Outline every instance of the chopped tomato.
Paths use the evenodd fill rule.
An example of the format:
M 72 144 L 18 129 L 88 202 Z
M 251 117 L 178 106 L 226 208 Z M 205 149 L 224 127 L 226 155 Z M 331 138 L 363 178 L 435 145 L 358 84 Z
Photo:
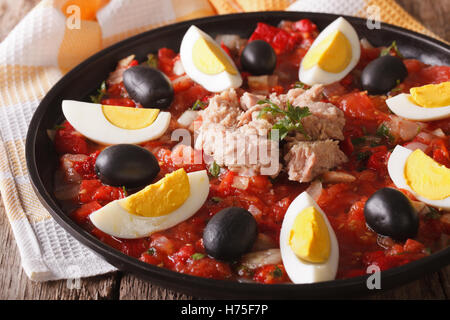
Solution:
M 74 219 L 78 224 L 82 225 L 86 223 L 87 221 L 88 216 L 93 212 L 98 210 L 103 207 L 96 201 L 93 201 L 88 203 L 84 204 L 73 212 L 71 214 L 72 219 Z
M 259 282 L 267 284 L 271 284 L 287 282 L 289 279 L 283 265 L 280 264 L 276 265 L 266 265 L 256 269 L 252 280 Z
M 65 121 L 56 131 L 54 141 L 55 146 L 56 150 L 59 154 L 64 154 L 68 153 L 73 154 L 89 154 L 89 150 L 86 138 L 76 131 L 68 121 Z

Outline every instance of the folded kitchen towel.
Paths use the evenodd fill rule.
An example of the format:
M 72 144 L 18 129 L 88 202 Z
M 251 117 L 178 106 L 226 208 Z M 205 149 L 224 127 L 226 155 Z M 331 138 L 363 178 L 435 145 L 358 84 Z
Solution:
M 99 50 L 127 37 L 166 24 L 209 15 L 262 10 L 285 10 L 289 5 L 291 10 L 327 12 L 367 17 L 370 6 L 379 5 L 382 20 L 434 36 L 391 0 L 301 0 L 297 2 L 286 0 L 102 0 L 44 0 L 37 5 L 15 28 L 0 45 L 0 190 L 5 209 L 19 249 L 23 268 L 30 279 L 40 281 L 84 277 L 110 272 L 116 269 L 81 244 L 59 226 L 40 203 L 32 189 L 28 176 L 24 154 L 25 139 L 28 126 L 34 111 L 45 94 L 64 74 L 86 58 Z M 81 22 L 73 20 L 74 6 L 80 8 Z M 79 28 L 68 28 L 72 23 L 79 23 Z

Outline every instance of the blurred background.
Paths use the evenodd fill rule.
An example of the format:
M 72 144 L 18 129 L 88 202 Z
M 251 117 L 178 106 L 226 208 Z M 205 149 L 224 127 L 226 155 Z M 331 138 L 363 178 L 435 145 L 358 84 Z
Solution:
M 450 41 L 450 25 L 447 20 L 450 15 L 450 0 L 437 1 L 435 0 L 428 1 L 420 0 L 395 0 L 408 12 L 414 17 L 438 35 L 448 41 Z M 0 41 L 3 40 L 12 29 L 40 0 L 0 0 Z

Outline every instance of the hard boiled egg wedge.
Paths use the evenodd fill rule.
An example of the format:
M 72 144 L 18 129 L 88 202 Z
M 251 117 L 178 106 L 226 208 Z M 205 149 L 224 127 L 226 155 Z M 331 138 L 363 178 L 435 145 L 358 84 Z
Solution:
M 388 171 L 391 178 L 395 185 L 399 188 L 409 190 L 418 200 L 435 207 L 450 210 L 450 169 L 438 163 L 419 149 L 413 151 L 404 147 L 397 145 L 391 154 L 388 163 Z
M 108 145 L 125 143 L 134 144 L 156 139 L 162 136 L 169 127 L 171 116 L 170 112 L 162 112 L 158 109 L 138 108 L 105 105 L 69 100 L 63 100 L 62 105 L 63 113 L 67 120 L 76 130 L 89 139 L 100 144 Z
M 329 84 L 341 80 L 355 67 L 359 60 L 361 52 L 359 38 L 354 28 L 344 18 L 339 17 L 322 31 L 315 40 L 302 60 L 299 71 L 299 77 L 300 81 L 308 85 L 321 84 Z
M 209 180 L 206 170 L 187 173 L 182 168 L 167 175 L 162 179 L 156 183 L 148 186 L 142 190 L 123 199 L 113 201 L 102 208 L 92 213 L 89 217 L 95 227 L 108 234 L 120 238 L 131 239 L 144 237 L 158 231 L 167 229 L 189 218 L 199 210 L 207 199 L 209 192 Z
M 241 86 L 242 82 L 241 76 L 233 61 L 223 49 L 207 34 L 193 25 L 187 31 L 183 38 L 180 49 L 180 56 L 182 64 L 187 75 L 194 81 L 198 83 L 210 92 L 220 92 L 229 88 L 236 88 Z
M 386 100 L 386 102 L 390 110 L 397 115 L 410 120 L 431 121 L 450 117 L 450 82 L 444 82 L 439 84 L 431 84 L 420 87 L 415 87 L 410 89 L 410 94 L 400 94 Z
M 280 247 L 283 263 L 286 271 L 292 282 L 297 283 L 311 283 L 335 279 L 338 267 L 339 253 L 337 238 L 325 214 L 322 210 L 307 192 L 302 192 L 290 205 L 286 213 L 282 224 L 280 236 Z

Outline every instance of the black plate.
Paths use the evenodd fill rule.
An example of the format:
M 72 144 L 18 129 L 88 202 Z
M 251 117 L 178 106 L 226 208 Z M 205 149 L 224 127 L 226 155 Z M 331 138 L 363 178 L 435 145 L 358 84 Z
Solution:
M 264 299 L 323 298 L 351 296 L 373 292 L 367 289 L 366 282 L 367 276 L 348 279 L 301 285 L 287 284 L 269 285 L 213 280 L 185 275 L 147 264 L 124 254 L 103 243 L 80 227 L 62 211 L 53 194 L 53 177 L 57 164 L 57 156 L 46 131 L 63 119 L 61 105 L 63 99 L 85 100 L 93 92 L 115 67 L 118 60 L 135 53 L 138 60 L 144 60 L 148 52 L 155 52 L 162 47 L 169 47 L 178 52 L 181 39 L 190 25 L 194 24 L 212 35 L 232 33 L 248 38 L 259 21 L 275 25 L 282 20 L 311 19 L 321 30 L 338 17 L 337 15 L 299 12 L 257 12 L 252 13 L 217 16 L 174 24 L 140 34 L 105 49 L 86 60 L 62 78 L 48 93 L 37 108 L 29 127 L 26 144 L 26 158 L 31 181 L 40 200 L 59 224 L 77 239 L 121 270 L 129 271 L 156 284 L 188 294 L 210 298 L 259 298 Z M 360 38 L 365 37 L 376 46 L 388 45 L 395 40 L 406 57 L 416 58 L 428 64 L 450 65 L 450 47 L 432 38 L 387 24 L 381 24 L 381 30 L 369 30 L 366 26 L 366 20 L 352 17 L 345 17 L 356 29 Z M 386 289 L 413 280 L 426 273 L 434 271 L 450 263 L 450 247 L 422 259 L 381 273 L 381 288 Z

